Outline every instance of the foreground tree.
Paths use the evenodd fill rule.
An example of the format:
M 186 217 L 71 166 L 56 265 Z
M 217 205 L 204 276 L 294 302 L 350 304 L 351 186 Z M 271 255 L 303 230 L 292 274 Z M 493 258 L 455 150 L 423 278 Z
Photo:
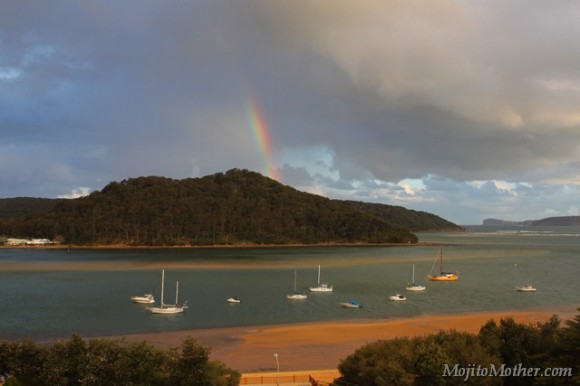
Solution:
M 0 374 L 9 379 L 6 384 L 41 385 L 160 385 L 209 385 L 226 386 L 239 384 L 240 374 L 236 371 L 228 368 L 220 362 L 209 361 L 209 349 L 198 344 L 192 338 L 187 338 L 179 349 L 175 348 L 165 351 L 158 350 L 145 342 L 137 343 L 130 343 L 101 339 L 86 341 L 76 334 L 67 341 L 61 341 L 45 346 L 28 341 L 19 343 L 11 342 L 0 343 Z
M 485 324 L 477 335 L 452 331 L 444 331 L 424 337 L 379 341 L 365 345 L 340 362 L 339 369 L 341 376 L 337 382 L 361 385 L 462 385 L 466 383 L 465 376 L 444 376 L 445 369 L 452 370 L 454 366 L 464 370 L 495 367 L 499 369 L 503 366 L 509 368 L 572 368 L 572 376 L 537 377 L 521 376 L 470 376 L 467 382 L 471 385 L 559 385 L 580 384 L 580 315 L 566 322 L 565 328 L 560 327 L 560 320 L 554 315 L 547 323 L 527 324 L 516 323 L 512 318 L 502 319 L 498 324 L 493 319 Z
M 412 360 L 413 345 L 412 341 L 407 338 L 397 338 L 397 339 L 386 341 L 382 340 L 368 344 L 360 348 L 353 354 L 341 361 L 338 368 L 342 376 L 339 383 L 351 383 L 361 386 L 384 385 L 414 385 L 413 365 Z
M 572 380 L 566 380 L 571 384 L 580 385 L 580 313 L 574 317 L 574 319 L 565 321 L 565 327 L 559 331 L 555 354 L 556 362 L 559 366 L 572 369 Z M 580 312 L 580 307 L 576 310 Z M 566 383 L 558 383 L 562 385 Z
M 181 345 L 181 350 L 173 349 L 170 352 L 168 384 L 173 385 L 238 385 L 240 376 L 239 373 L 226 368 L 223 364 L 209 361 L 210 350 L 208 348 L 198 345 L 193 338 L 186 338 Z
M 79 385 L 84 376 L 85 368 L 85 363 L 88 351 L 87 343 L 78 335 L 73 334 L 68 341 L 58 341 L 45 349 L 46 353 L 45 360 L 43 366 L 43 377 L 49 384 L 56 385 Z
M 0 344 L 0 374 L 5 376 L 12 375 L 16 376 L 21 383 L 26 385 L 31 384 L 42 384 L 43 364 L 45 359 L 45 350 L 34 342 L 26 340 L 26 341 L 15 343 L 8 343 L 4 342 Z

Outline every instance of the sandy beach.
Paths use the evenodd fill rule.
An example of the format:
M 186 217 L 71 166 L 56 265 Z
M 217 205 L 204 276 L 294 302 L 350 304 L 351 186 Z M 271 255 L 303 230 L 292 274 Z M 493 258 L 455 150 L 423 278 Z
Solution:
M 381 339 L 420 336 L 451 329 L 473 333 L 477 333 L 483 324 L 492 319 L 497 320 L 510 317 L 520 323 L 533 324 L 546 322 L 553 314 L 557 314 L 562 320 L 574 318 L 577 306 L 573 306 L 549 310 L 533 310 L 474 313 L 462 315 L 435 315 L 377 321 L 371 320 L 283 325 L 226 328 L 132 335 L 122 337 L 127 341 L 146 341 L 158 347 L 177 347 L 185 337 L 192 337 L 202 344 L 211 348 L 211 359 L 222 361 L 228 366 L 244 373 L 264 372 L 277 370 L 274 353 L 278 354 L 281 371 L 295 371 L 329 369 L 336 369 L 340 361 L 363 345 Z

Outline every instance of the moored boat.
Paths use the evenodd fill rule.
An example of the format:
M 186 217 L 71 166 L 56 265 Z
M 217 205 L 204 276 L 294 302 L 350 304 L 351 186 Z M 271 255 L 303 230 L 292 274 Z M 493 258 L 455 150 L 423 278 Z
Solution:
M 307 295 L 301 293 L 297 291 L 297 274 L 295 270 L 294 272 L 294 289 L 293 293 L 289 294 L 286 295 L 287 299 L 294 300 L 302 300 L 307 298 Z
M 183 313 L 187 306 L 187 301 L 182 305 L 178 304 L 178 298 L 179 282 L 176 282 L 176 289 L 175 304 L 173 305 L 164 304 L 164 270 L 162 270 L 161 296 L 160 307 L 152 307 L 148 309 L 155 314 L 172 314 Z
M 536 292 L 536 288 L 529 284 L 528 285 L 517 287 L 516 288 L 517 291 L 522 292 Z
M 438 258 L 440 262 L 440 273 L 438 274 L 431 274 L 427 275 L 428 279 L 432 281 L 456 281 L 458 280 L 458 276 L 456 274 L 448 272 L 444 272 L 443 269 L 443 258 L 442 247 L 441 249 Z M 437 261 L 437 257 L 431 269 L 432 272 Z
M 142 295 L 144 296 L 134 296 L 130 298 L 131 301 L 135 303 L 144 304 L 151 304 L 155 303 L 155 300 L 153 294 L 149 293 L 147 294 Z
M 356 301 L 350 301 L 346 302 L 340 303 L 341 307 L 346 308 L 361 308 L 363 307 L 362 304 Z
M 318 269 L 318 277 L 317 286 L 313 286 L 309 287 L 310 291 L 313 292 L 331 292 L 333 291 L 333 287 L 325 283 L 321 283 L 320 275 L 321 267 L 319 264 Z
M 411 283 L 408 283 L 406 287 L 406 290 L 411 291 L 423 291 L 427 288 L 426 287 L 422 285 L 415 282 L 415 266 L 413 263 L 412 274 L 412 278 Z

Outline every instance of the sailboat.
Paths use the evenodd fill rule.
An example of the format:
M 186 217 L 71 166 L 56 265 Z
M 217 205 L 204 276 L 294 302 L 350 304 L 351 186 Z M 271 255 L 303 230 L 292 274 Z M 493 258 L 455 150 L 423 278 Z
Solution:
M 287 299 L 296 300 L 302 300 L 307 298 L 307 295 L 297 292 L 296 284 L 297 278 L 297 274 L 295 270 L 294 272 L 294 292 L 291 294 L 287 294 Z
M 320 276 L 321 272 L 321 267 L 319 264 L 318 269 L 318 283 L 316 287 L 311 286 L 309 288 L 311 292 L 331 292 L 333 291 L 333 287 L 328 285 L 328 284 L 323 283 L 321 284 Z
M 148 309 L 153 313 L 158 314 L 175 314 L 184 312 L 187 307 L 187 301 L 182 305 L 178 305 L 178 297 L 179 281 L 176 282 L 176 286 L 175 305 L 170 305 L 164 304 L 164 270 L 162 270 L 161 294 L 160 307 L 152 307 Z
M 428 279 L 432 281 L 457 281 L 459 277 L 455 274 L 443 271 L 443 264 L 442 262 L 443 258 L 442 247 L 441 249 L 438 257 L 440 261 L 440 273 L 435 275 L 429 274 L 431 275 L 427 275 Z M 431 273 L 437 261 L 437 258 L 436 258 L 431 270 Z
M 412 278 L 411 283 L 408 283 L 406 287 L 406 290 L 411 291 L 423 291 L 427 288 L 426 287 L 417 283 L 415 283 L 415 264 L 413 264 L 412 273 Z

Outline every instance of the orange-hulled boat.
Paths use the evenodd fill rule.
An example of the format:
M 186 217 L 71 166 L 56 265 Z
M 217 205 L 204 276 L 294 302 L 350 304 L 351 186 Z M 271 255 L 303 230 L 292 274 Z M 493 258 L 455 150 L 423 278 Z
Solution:
M 443 258 L 442 247 L 438 256 L 435 261 L 431 270 L 432 272 L 438 258 L 440 262 L 440 273 L 438 274 L 431 274 L 427 275 L 427 278 L 432 281 L 457 281 L 459 276 L 453 273 L 443 271 Z

